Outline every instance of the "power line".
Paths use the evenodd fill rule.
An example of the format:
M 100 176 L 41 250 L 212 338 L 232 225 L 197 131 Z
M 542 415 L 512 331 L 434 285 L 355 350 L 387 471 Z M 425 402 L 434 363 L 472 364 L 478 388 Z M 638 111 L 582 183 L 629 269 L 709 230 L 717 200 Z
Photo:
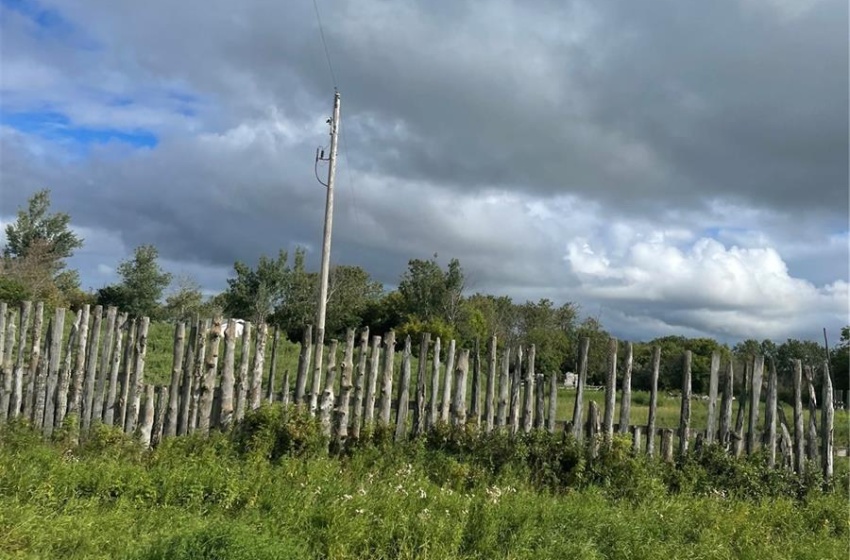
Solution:
M 337 82 L 331 61 L 327 44 L 325 37 L 317 0 L 313 0 L 313 3 L 318 24 L 321 40 L 323 45 L 330 74 L 334 88 L 337 89 Z

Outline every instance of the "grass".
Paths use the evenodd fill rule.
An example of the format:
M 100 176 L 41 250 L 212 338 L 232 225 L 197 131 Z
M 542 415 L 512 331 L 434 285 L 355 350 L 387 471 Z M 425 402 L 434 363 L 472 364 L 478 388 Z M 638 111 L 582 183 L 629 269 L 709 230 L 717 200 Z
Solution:
M 102 427 L 79 448 L 43 442 L 24 427 L 13 426 L 0 431 L 0 556 L 6 558 L 247 559 L 310 558 L 337 559 L 418 558 L 461 559 L 578 558 L 597 559 L 712 558 L 830 559 L 848 557 L 847 491 L 831 493 L 813 487 L 798 495 L 771 493 L 772 485 L 756 462 L 740 469 L 740 484 L 751 484 L 765 495 L 738 493 L 734 487 L 701 486 L 714 477 L 704 464 L 690 463 L 667 466 L 613 453 L 595 465 L 582 459 L 568 467 L 563 462 L 559 474 L 571 470 L 570 483 L 541 483 L 535 475 L 549 467 L 524 468 L 537 448 L 543 458 L 554 449 L 570 448 L 569 443 L 536 440 L 503 469 L 482 468 L 483 447 L 470 456 L 437 443 L 418 441 L 396 446 L 367 445 L 339 458 L 320 453 L 284 454 L 269 459 L 258 431 L 251 438 L 253 452 L 226 434 L 216 434 L 206 441 L 195 437 L 172 439 L 154 451 L 143 452 L 122 434 Z M 487 444 L 494 457 L 504 450 L 495 439 Z

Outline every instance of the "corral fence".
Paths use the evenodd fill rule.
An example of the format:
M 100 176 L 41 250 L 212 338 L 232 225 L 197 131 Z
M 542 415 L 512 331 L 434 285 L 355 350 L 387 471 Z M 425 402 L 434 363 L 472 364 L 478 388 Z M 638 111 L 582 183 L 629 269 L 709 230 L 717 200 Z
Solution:
M 155 446 L 164 438 L 226 429 L 269 400 L 304 405 L 321 422 L 325 435 L 338 445 L 360 437 L 361 430 L 380 424 L 393 430 L 396 441 L 425 433 L 439 424 L 476 427 L 483 431 L 506 430 L 513 434 L 535 430 L 565 430 L 597 451 L 617 433 L 632 436 L 632 451 L 667 460 L 707 444 L 718 443 L 735 456 L 766 450 L 770 466 L 803 472 L 808 460 L 819 464 L 826 481 L 833 477 L 835 403 L 846 397 L 834 390 L 826 361 L 819 372 L 797 360 L 793 362 L 793 414 L 790 425 L 782 407 L 777 407 L 777 373 L 774 363 L 756 355 L 744 368 L 738 395 L 733 394 L 733 363 L 722 364 L 718 351 L 711 358 L 706 429 L 691 428 L 691 351 L 682 356 L 681 409 L 677 426 L 658 426 L 657 413 L 660 348 L 653 348 L 648 422 L 644 425 L 630 424 L 632 345 L 610 338 L 602 407 L 590 400 L 585 418 L 589 339 L 580 339 L 574 408 L 568 420 L 557 422 L 558 375 L 543 376 L 535 369 L 535 346 L 498 349 L 495 335 L 484 348 L 459 348 L 453 339 L 446 344 L 427 333 L 420 335 L 416 381 L 412 387 L 413 341 L 406 336 L 398 366 L 394 331 L 381 336 L 349 329 L 344 341 L 332 340 L 318 352 L 310 325 L 305 327 L 294 381 L 287 369 L 280 384 L 276 383 L 277 331 L 272 336 L 267 325 L 217 318 L 175 323 L 170 384 L 158 386 L 144 381 L 150 319 L 134 319 L 112 307 L 83 305 L 70 319 L 70 329 L 66 329 L 68 310 L 57 307 L 45 325 L 44 303 L 24 302 L 19 307 L 0 302 L 0 422 L 23 418 L 46 437 L 75 418 L 83 434 L 97 423 L 123 428 L 147 446 Z M 617 423 L 617 364 L 620 354 L 625 359 Z M 817 372 L 822 390 L 819 399 L 814 385 Z M 271 365 L 266 365 L 266 352 L 271 337 Z M 803 410 L 803 393 L 807 395 L 808 423 Z M 758 419 L 764 393 L 764 419 Z M 326 362 L 310 368 L 325 355 Z

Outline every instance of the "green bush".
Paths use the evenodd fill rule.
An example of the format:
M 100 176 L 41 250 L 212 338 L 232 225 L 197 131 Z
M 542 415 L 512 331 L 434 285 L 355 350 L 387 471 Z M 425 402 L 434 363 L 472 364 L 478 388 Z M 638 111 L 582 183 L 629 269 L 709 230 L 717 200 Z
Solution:
M 246 413 L 245 418 L 236 424 L 232 432 L 232 440 L 238 453 L 262 457 L 274 462 L 285 456 L 307 457 L 316 456 L 327 452 L 329 440 L 323 435 L 321 425 L 317 418 L 312 417 L 305 407 L 296 405 L 283 406 L 279 404 L 270 404 L 266 403 L 257 409 Z

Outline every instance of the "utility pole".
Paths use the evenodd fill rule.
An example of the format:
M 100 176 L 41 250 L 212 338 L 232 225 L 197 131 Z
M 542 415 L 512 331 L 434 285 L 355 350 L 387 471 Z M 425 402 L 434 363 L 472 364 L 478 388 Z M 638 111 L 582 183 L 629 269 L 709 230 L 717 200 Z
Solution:
M 340 93 L 335 90 L 333 116 L 328 121 L 330 128 L 330 153 L 328 158 L 324 158 L 324 151 L 317 150 L 316 165 L 321 161 L 328 161 L 328 178 L 326 184 L 316 177 L 326 188 L 326 201 L 320 277 L 320 289 L 316 324 L 314 366 L 310 404 L 311 413 L 315 414 L 318 408 L 318 399 L 322 391 L 321 382 L 323 362 L 323 350 L 329 273 L 333 215 L 333 194 L 336 166 L 337 146 L 340 118 Z

